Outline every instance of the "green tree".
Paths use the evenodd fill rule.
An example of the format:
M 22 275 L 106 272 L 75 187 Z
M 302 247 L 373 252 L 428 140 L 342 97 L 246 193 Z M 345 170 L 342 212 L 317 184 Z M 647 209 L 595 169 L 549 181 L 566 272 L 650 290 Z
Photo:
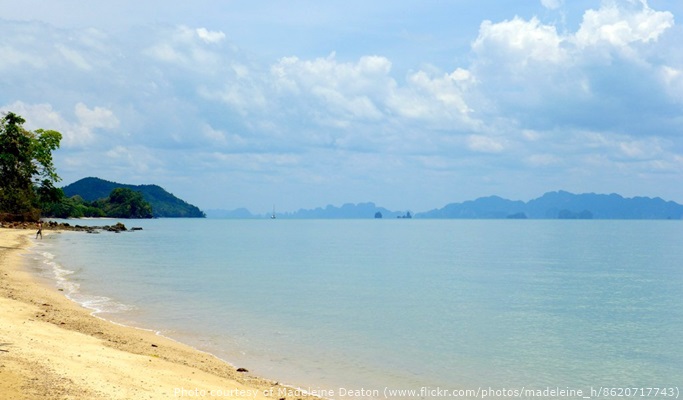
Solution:
M 62 136 L 58 131 L 37 129 L 34 133 L 25 129 L 21 126 L 26 122 L 23 118 L 9 111 L 0 122 L 0 212 L 8 214 L 14 219 L 35 220 L 40 216 L 39 204 L 59 200 L 61 191 L 53 185 L 60 179 L 56 172 L 52 158 L 52 152 L 59 147 Z
M 102 206 L 107 216 L 111 217 L 126 218 L 153 218 L 151 205 L 144 200 L 142 193 L 134 191 L 128 188 L 117 188 L 112 190 L 108 198 L 102 201 Z
M 42 205 L 42 215 L 47 217 L 64 218 L 100 217 L 105 217 L 106 215 L 103 209 L 97 207 L 97 206 L 85 201 L 79 196 L 72 196 L 70 199 L 64 196 L 58 202 L 49 202 Z

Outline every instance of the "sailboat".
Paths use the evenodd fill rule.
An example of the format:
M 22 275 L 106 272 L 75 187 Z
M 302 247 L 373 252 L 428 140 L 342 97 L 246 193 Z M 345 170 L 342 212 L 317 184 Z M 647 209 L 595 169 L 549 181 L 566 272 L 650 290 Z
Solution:
M 272 219 L 276 219 L 275 211 L 275 207 L 273 205 L 273 210 L 272 214 L 270 218 Z

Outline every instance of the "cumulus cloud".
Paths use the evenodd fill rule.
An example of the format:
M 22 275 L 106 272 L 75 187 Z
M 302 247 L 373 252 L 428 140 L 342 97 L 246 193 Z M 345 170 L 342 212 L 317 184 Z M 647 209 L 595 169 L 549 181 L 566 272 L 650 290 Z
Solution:
M 111 129 L 118 127 L 119 121 L 111 110 L 103 107 L 94 107 L 93 109 L 89 109 L 84 103 L 78 103 L 75 107 L 75 114 L 81 125 L 90 129 L 100 128 Z
M 555 26 L 542 24 L 535 16 L 528 22 L 516 16 L 514 19 L 497 23 L 485 21 L 480 25 L 479 35 L 471 46 L 480 58 L 502 58 L 507 65 L 513 65 L 524 67 L 533 62 L 548 63 L 559 63 L 565 60 L 567 56 L 565 51 L 561 46 L 563 38 L 558 35 Z
M 629 6 L 629 2 L 607 2 L 598 10 L 589 10 L 585 12 L 581 26 L 575 36 L 576 43 L 580 47 L 594 46 L 602 44 L 606 44 L 622 50 L 626 50 L 631 43 L 646 43 L 655 41 L 668 29 L 674 25 L 674 17 L 672 13 L 667 11 L 656 11 L 650 8 L 646 0 L 641 0 L 633 3 Z
M 497 23 L 486 21 L 481 25 L 478 37 L 471 46 L 477 56 L 471 68 L 482 89 L 492 102 L 497 115 L 504 115 L 524 129 L 551 129 L 555 126 L 566 124 L 570 126 L 587 128 L 599 126 L 634 134 L 652 134 L 655 124 L 669 125 L 658 133 L 671 129 L 671 123 L 651 120 L 648 128 L 638 116 L 643 110 L 657 107 L 663 110 L 670 109 L 679 96 L 671 88 L 678 80 L 675 67 L 659 66 L 663 49 L 657 50 L 657 41 L 674 25 L 671 12 L 652 10 L 646 1 L 605 1 L 598 10 L 587 10 L 578 31 L 558 33 L 553 25 L 545 24 L 534 17 L 527 21 L 519 17 Z
M 85 153 L 124 176 L 126 167 L 162 176 L 164 168 L 185 177 L 189 170 L 211 170 L 228 180 L 242 170 L 245 182 L 257 176 L 275 180 L 282 169 L 309 185 L 329 180 L 328 174 L 360 176 L 369 169 L 386 171 L 378 180 L 411 175 L 421 184 L 421 172 L 452 178 L 466 165 L 469 171 L 494 170 L 494 162 L 533 175 L 533 168 L 546 168 L 569 174 L 579 169 L 589 175 L 598 167 L 613 174 L 675 172 L 683 163 L 673 149 L 680 149 L 680 106 L 683 101 L 683 66 L 678 48 L 682 45 L 672 12 L 652 9 L 646 0 L 605 0 L 600 7 L 568 16 L 569 25 L 564 18 L 576 5 L 560 0 L 532 1 L 536 15 L 520 11 L 525 18 L 510 12 L 498 20 L 485 20 L 458 38 L 469 51 L 447 55 L 449 62 L 436 65 L 428 57 L 411 64 L 396 53 L 374 53 L 386 46 L 367 46 L 368 51 L 328 48 L 325 52 L 277 54 L 265 60 L 232 44 L 224 32 L 201 23 L 191 26 L 143 26 L 131 33 L 111 35 L 92 29 L 58 29 L 46 24 L 0 22 L 1 79 L 0 104 L 24 116 L 32 126 L 60 130 L 64 135 L 62 161 L 75 172 L 96 167 L 81 160 Z M 515 181 L 501 176 L 486 176 L 490 183 Z M 560 13 L 564 20 L 560 23 L 550 20 Z
M 442 118 L 446 116 L 466 118 L 467 114 L 473 111 L 464 98 L 464 93 L 466 89 L 473 80 L 469 71 L 459 68 L 452 73 L 434 77 L 423 71 L 416 72 L 408 77 L 408 87 L 402 90 L 398 97 L 406 103 L 400 101 L 394 102 L 394 108 L 404 115 L 416 118 Z M 413 108 L 414 104 L 420 104 L 422 107 Z
M 101 107 L 88 108 L 84 103 L 77 103 L 74 107 L 75 121 L 70 121 L 65 118 L 49 104 L 27 104 L 18 100 L 17 102 L 0 107 L 4 111 L 10 111 L 20 115 L 27 120 L 26 127 L 31 130 L 41 129 L 50 129 L 59 131 L 63 136 L 62 146 L 69 148 L 80 148 L 93 143 L 96 139 L 96 133 L 100 130 L 111 130 L 117 128 L 120 123 L 111 110 Z
M 145 49 L 145 54 L 159 61 L 177 65 L 187 69 L 199 71 L 203 73 L 217 73 L 221 71 L 226 57 L 232 55 L 234 49 L 227 47 L 228 51 L 224 53 L 219 50 L 224 49 L 222 44 L 225 40 L 225 34 L 221 32 L 213 32 L 203 28 L 193 29 L 182 25 L 170 30 L 168 29 L 161 30 L 156 38 L 156 42 Z
M 296 57 L 285 57 L 271 67 L 271 75 L 282 98 L 296 101 L 303 107 L 319 108 L 321 104 L 325 114 L 319 114 L 319 110 L 308 109 L 311 115 L 316 114 L 318 121 L 332 126 L 345 127 L 352 122 L 366 120 L 376 120 L 383 117 L 382 104 L 396 83 L 390 75 L 391 62 L 384 57 L 372 56 L 363 57 L 355 63 L 345 63 L 337 61 L 334 54 L 327 57 L 310 60 L 302 60 Z
M 235 84 L 225 84 L 224 88 L 210 88 L 205 86 L 198 88 L 198 93 L 203 97 L 210 100 L 217 100 L 224 103 L 240 113 L 241 115 L 247 117 L 249 109 L 257 109 L 264 108 L 267 104 L 267 100 L 265 94 L 261 92 L 258 88 Z
M 64 131 L 70 125 L 58 112 L 54 110 L 50 104 L 27 104 L 21 101 L 5 105 L 0 108 L 4 112 L 13 112 L 21 116 L 27 121 L 25 127 L 30 130 L 43 129 L 51 129 L 60 131 Z M 64 134 L 68 132 L 61 132 Z
M 387 58 L 378 56 L 363 56 L 356 62 L 338 62 L 333 54 L 328 57 L 311 60 L 301 60 L 296 57 L 283 58 L 271 68 L 271 73 L 275 80 L 275 85 L 284 96 L 293 96 L 300 99 L 315 98 L 316 108 L 322 103 L 329 114 L 327 121 L 336 121 L 337 126 L 346 127 L 351 123 L 361 121 L 377 121 L 398 118 L 414 121 L 419 121 L 441 126 L 447 124 L 455 128 L 475 125 L 469 115 L 472 110 L 466 99 L 466 91 L 475 82 L 469 71 L 458 67 L 454 72 L 435 75 L 421 70 L 407 75 L 405 82 L 400 82 L 391 75 L 392 64 Z
M 225 39 L 225 34 L 220 31 L 210 31 L 205 28 L 199 28 L 195 30 L 198 36 L 198 37 L 207 43 L 217 43 Z
M 310 60 L 303 60 L 296 57 L 284 57 L 271 67 L 271 74 L 276 79 L 275 83 L 278 88 L 294 93 L 311 92 L 322 89 L 329 89 L 339 92 L 343 91 L 350 94 L 372 93 L 378 90 L 383 91 L 385 87 L 393 84 L 393 80 L 389 75 L 391 68 L 391 63 L 387 58 L 378 56 L 364 56 L 355 63 L 338 62 L 334 53 L 327 57 Z

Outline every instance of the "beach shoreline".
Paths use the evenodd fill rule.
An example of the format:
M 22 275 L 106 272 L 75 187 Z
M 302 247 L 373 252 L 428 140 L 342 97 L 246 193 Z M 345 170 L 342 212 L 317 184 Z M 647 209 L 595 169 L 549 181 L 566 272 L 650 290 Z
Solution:
M 29 248 L 35 232 L 30 229 L 2 229 L 0 231 L 0 393 L 6 393 L 12 399 L 54 398 L 85 399 L 97 398 L 122 399 L 210 398 L 243 399 L 287 398 L 288 393 L 300 398 L 316 398 L 274 381 L 252 376 L 210 354 L 157 334 L 153 331 L 121 325 L 93 315 L 92 311 L 68 299 L 63 292 L 42 282 L 26 268 L 26 261 L 22 256 Z

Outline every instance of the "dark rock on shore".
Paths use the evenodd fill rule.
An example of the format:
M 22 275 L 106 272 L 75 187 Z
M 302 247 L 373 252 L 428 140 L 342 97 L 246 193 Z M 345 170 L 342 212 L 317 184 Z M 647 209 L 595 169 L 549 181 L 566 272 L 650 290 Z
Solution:
M 124 224 L 118 221 L 115 225 L 94 226 L 72 225 L 65 222 L 59 223 L 55 221 L 49 221 L 44 223 L 43 224 L 43 230 L 57 231 L 75 231 L 91 233 L 99 233 L 100 231 L 104 231 L 117 233 L 129 231 L 135 231 L 142 230 L 141 227 L 132 228 L 128 230 Z M 12 222 L 10 223 L 0 223 L 0 228 L 19 229 L 38 229 L 38 224 L 31 222 Z
M 111 232 L 119 233 L 127 230 L 124 224 L 123 224 L 119 222 L 113 226 L 107 226 L 103 227 L 103 229 L 108 231 Z

